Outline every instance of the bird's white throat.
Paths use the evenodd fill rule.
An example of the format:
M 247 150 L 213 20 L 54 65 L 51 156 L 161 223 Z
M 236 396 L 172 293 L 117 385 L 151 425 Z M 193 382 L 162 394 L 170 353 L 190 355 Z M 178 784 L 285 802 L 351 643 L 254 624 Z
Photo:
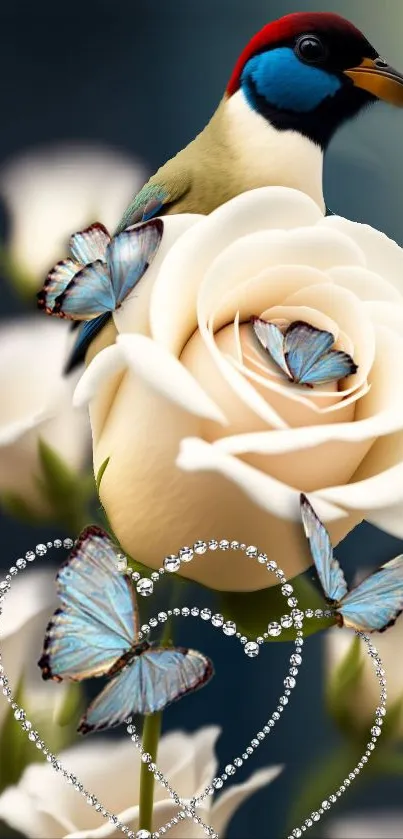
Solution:
M 240 89 L 225 102 L 225 119 L 228 131 L 227 141 L 230 145 L 239 162 L 249 189 L 253 186 L 259 187 L 263 185 L 280 185 L 297 189 L 307 194 L 325 211 L 322 183 L 323 173 L 323 152 L 321 148 L 306 137 L 294 130 L 278 130 L 250 107 L 244 95 Z

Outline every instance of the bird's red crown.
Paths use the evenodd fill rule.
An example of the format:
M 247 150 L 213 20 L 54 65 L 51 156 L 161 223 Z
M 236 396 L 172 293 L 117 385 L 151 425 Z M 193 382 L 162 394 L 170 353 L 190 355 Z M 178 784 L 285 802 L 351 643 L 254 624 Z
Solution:
M 292 13 L 264 26 L 249 42 L 239 57 L 235 66 L 226 91 L 229 96 L 233 95 L 239 88 L 242 71 L 249 59 L 260 52 L 268 48 L 280 45 L 305 32 L 333 32 L 360 41 L 364 44 L 368 44 L 363 34 L 352 24 L 339 15 L 331 13 Z

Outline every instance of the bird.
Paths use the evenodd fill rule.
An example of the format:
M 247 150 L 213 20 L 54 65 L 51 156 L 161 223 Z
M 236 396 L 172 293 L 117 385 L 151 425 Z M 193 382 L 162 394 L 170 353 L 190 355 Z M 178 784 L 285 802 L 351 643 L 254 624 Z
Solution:
M 403 76 L 388 63 L 354 25 L 336 13 L 292 13 L 266 25 L 249 41 L 236 62 L 223 96 L 214 114 L 202 132 L 156 172 L 136 195 L 124 213 L 115 233 L 119 233 L 131 226 L 155 217 L 177 213 L 210 213 L 222 204 L 248 190 L 270 185 L 295 188 L 307 194 L 326 212 L 322 184 L 323 158 L 329 143 L 339 127 L 377 100 L 383 100 L 397 106 L 403 106 Z M 111 317 L 106 314 L 82 326 L 66 368 L 66 373 L 83 361 L 89 345 Z

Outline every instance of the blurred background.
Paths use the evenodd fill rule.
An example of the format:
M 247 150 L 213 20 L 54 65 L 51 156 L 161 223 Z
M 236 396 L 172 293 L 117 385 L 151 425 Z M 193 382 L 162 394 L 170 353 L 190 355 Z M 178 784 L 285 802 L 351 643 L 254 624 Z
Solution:
M 331 11 L 343 14 L 356 24 L 391 64 L 403 71 L 403 6 L 393 0 L 311 0 L 307 3 L 281 0 L 133 0 L 116 3 L 71 0 L 64 8 L 44 0 L 38 5 L 3 5 L 0 15 L 1 128 L 0 133 L 0 496 L 1 567 L 7 568 L 40 541 L 77 534 L 86 503 L 90 517 L 93 485 L 90 472 L 88 427 L 85 415 L 73 415 L 68 407 L 75 381 L 59 381 L 59 370 L 69 337 L 63 325 L 37 320 L 33 298 L 51 264 L 63 256 L 68 234 L 97 219 L 113 229 L 128 201 L 154 170 L 183 146 L 205 125 L 223 92 L 237 56 L 250 37 L 268 21 L 291 11 Z M 284 764 L 281 776 L 239 808 L 224 833 L 230 838 L 259 836 L 279 839 L 303 819 L 354 766 L 376 705 L 359 654 L 334 631 L 307 639 L 306 658 L 287 719 L 260 748 L 247 774 L 258 767 Z M 380 104 L 338 133 L 325 159 L 325 198 L 332 211 L 380 228 L 403 246 L 403 113 Z M 232 671 L 233 685 L 228 693 L 227 678 L 218 679 L 214 692 L 206 691 L 174 707 L 165 715 L 164 728 L 191 730 L 210 723 L 225 726 L 216 748 L 222 767 L 236 746 L 240 731 L 249 733 L 248 720 L 261 725 L 273 707 L 290 650 L 288 644 L 271 644 L 266 652 L 267 669 L 250 679 L 246 696 L 236 648 L 213 634 L 200 634 L 197 624 L 186 627 L 186 643 L 213 655 L 218 674 L 225 660 L 226 675 Z M 330 839 L 403 836 L 401 722 L 403 619 L 377 645 L 385 658 L 395 710 L 385 754 L 375 770 L 367 770 L 311 835 Z M 20 626 L 15 614 L 3 630 L 21 659 L 15 677 L 29 679 L 21 625 L 30 637 L 34 612 L 39 639 L 51 607 L 45 583 L 30 569 L 32 586 L 20 595 Z M 370 569 L 403 549 L 398 541 L 364 524 L 337 549 L 350 583 L 360 569 Z M 21 760 L 8 717 L 0 717 L 0 792 L 18 781 L 26 755 Z M 39 393 L 49 392 L 60 407 L 60 415 L 51 422 L 38 416 Z M 33 479 L 40 455 L 46 485 L 39 499 Z M 0 798 L 1 838 L 14 836 Z M 44 836 L 32 816 L 29 828 L 19 825 L 25 835 Z M 37 685 L 30 701 L 38 710 L 47 704 Z M 35 442 L 38 427 L 45 443 L 39 456 Z M 67 727 L 58 746 L 72 741 Z M 339 663 L 349 653 L 347 677 Z M 340 674 L 339 684 L 330 681 L 329 669 Z M 50 835 L 64 836 L 73 831 L 65 827 Z

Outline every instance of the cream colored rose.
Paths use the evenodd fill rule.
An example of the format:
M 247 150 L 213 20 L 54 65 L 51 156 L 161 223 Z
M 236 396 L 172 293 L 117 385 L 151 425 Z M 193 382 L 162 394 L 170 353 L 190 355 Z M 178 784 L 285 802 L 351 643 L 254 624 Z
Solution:
M 10 320 L 0 328 L 0 387 L 2 395 L 0 402 L 0 506 L 5 495 L 15 495 L 25 503 L 32 512 L 38 515 L 47 515 L 52 512 L 50 501 L 44 494 L 39 482 L 43 477 L 38 444 L 41 440 L 57 454 L 73 472 L 79 473 L 85 465 L 90 449 L 90 432 L 87 413 L 73 409 L 71 403 L 77 376 L 63 377 L 63 369 L 70 330 L 66 323 L 54 322 L 39 316 Z
M 291 189 L 271 187 L 252 191 L 232 200 L 208 216 L 169 216 L 164 219 L 165 229 L 160 252 L 141 283 L 114 316 L 115 325 L 91 353 L 97 353 L 77 388 L 77 402 L 90 401 L 95 472 L 109 456 L 99 493 L 112 527 L 126 551 L 148 566 L 159 567 L 164 556 L 198 539 L 224 538 L 258 545 L 292 577 L 312 563 L 300 523 L 299 492 L 307 492 L 336 545 L 363 517 L 399 537 L 403 536 L 403 250 L 379 231 L 335 216 L 326 218 L 310 197 Z M 336 385 L 311 389 L 286 381 L 272 365 L 253 334 L 250 319 L 253 315 L 283 321 L 303 320 L 334 333 L 336 345 L 352 355 L 359 372 Z M 234 552 L 202 555 L 182 568 L 185 575 L 220 590 L 256 590 L 276 582 L 263 567 Z
M 123 834 L 93 808 L 47 764 L 28 766 L 17 785 L 9 787 L 0 795 L 0 818 L 13 828 L 34 839 L 117 839 Z M 102 739 L 91 742 L 84 742 L 59 755 L 63 765 L 75 772 L 87 789 L 136 833 L 139 829 L 139 809 L 138 798 L 140 771 L 140 760 L 130 739 L 114 741 Z M 190 734 L 180 731 L 175 731 L 164 736 L 159 744 L 158 765 L 182 797 L 189 798 L 199 795 L 211 782 L 217 771 L 218 763 L 215 753 L 215 745 L 221 729 L 210 725 Z M 246 781 L 232 785 L 215 799 L 208 796 L 197 813 L 223 838 L 228 825 L 239 806 L 250 796 L 273 781 L 282 771 L 282 766 L 273 766 L 255 771 Z M 156 784 L 154 795 L 153 829 L 157 830 L 177 813 L 178 808 L 160 784 Z M 206 834 L 200 826 L 187 819 L 180 822 L 168 832 L 172 839 L 199 839 Z

